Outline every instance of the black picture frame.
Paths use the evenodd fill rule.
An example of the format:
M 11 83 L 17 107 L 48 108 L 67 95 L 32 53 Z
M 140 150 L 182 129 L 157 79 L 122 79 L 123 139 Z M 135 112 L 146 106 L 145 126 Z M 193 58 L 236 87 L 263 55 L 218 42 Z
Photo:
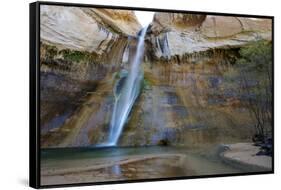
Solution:
M 48 2 L 39 2 L 29 3 L 29 40 L 30 38 L 29 47 L 30 57 L 29 92 L 29 121 L 30 125 L 29 132 L 29 185 L 34 188 L 44 188 L 65 187 L 95 185 L 128 183 L 170 180 L 177 180 L 201 178 L 221 177 L 253 175 L 268 174 L 274 174 L 274 16 L 239 14 L 229 13 L 207 12 L 180 10 L 173 10 L 152 8 L 130 7 L 121 6 L 101 5 L 84 4 L 74 3 Z M 207 175 L 187 177 L 176 177 L 168 178 L 148 179 L 134 180 L 114 181 L 96 182 L 86 183 L 51 185 L 41 185 L 40 182 L 40 6 L 43 5 L 69 6 L 78 7 L 105 8 L 124 10 L 138 10 L 160 12 L 185 13 L 202 14 L 225 16 L 229 16 L 250 17 L 272 19 L 272 57 L 273 61 L 272 66 L 272 74 L 273 78 L 272 83 L 272 93 L 273 103 L 272 107 L 273 119 L 273 127 L 272 131 L 273 137 L 273 144 L 272 167 L 272 171 L 229 174 Z

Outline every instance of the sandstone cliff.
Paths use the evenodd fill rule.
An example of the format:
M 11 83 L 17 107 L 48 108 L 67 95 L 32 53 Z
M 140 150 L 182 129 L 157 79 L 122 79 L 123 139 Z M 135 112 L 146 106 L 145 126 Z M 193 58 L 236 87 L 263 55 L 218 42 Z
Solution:
M 156 13 L 153 21 L 151 25 L 148 40 L 151 45 L 152 50 L 151 54 L 156 60 L 162 58 L 169 59 L 181 59 L 185 56 L 195 53 L 207 51 L 213 49 L 226 49 L 240 47 L 252 41 L 255 41 L 261 39 L 271 40 L 271 19 L 255 19 L 239 17 L 225 16 L 197 15 L 192 14 L 170 13 Z M 185 62 L 189 60 L 181 60 Z
M 144 76 L 142 91 L 131 112 L 118 144 L 124 146 L 140 146 L 163 144 L 167 144 L 187 146 L 248 141 L 251 136 L 253 122 L 248 109 L 245 105 L 245 94 L 239 95 L 237 91 L 237 81 L 243 80 L 236 74 L 240 72 L 233 66 L 239 53 L 239 49 L 251 42 L 261 39 L 271 40 L 271 19 L 253 19 L 238 17 L 217 16 L 188 14 L 156 13 L 146 35 L 145 59 L 142 65 Z M 128 64 L 135 54 L 136 36 L 141 27 L 133 12 L 102 9 L 63 7 L 41 7 L 41 10 L 41 100 L 41 144 L 43 148 L 58 147 L 79 147 L 96 145 L 105 142 L 108 137 L 110 120 L 114 104 L 113 87 L 124 69 L 128 69 Z
M 120 69 L 122 63 L 127 63 L 130 57 L 129 47 L 134 46 L 135 42 L 135 37 L 141 27 L 132 11 L 103 9 L 56 6 L 46 6 L 42 5 L 40 12 L 40 40 L 41 44 L 40 49 L 40 66 L 41 76 L 40 80 L 41 86 L 41 115 L 41 134 L 47 133 L 51 136 L 50 130 L 62 125 L 69 116 L 83 101 L 87 91 L 91 91 L 97 88 L 99 83 L 106 78 L 111 80 L 112 73 Z
M 42 6 L 41 9 L 40 21 L 41 25 L 41 41 L 62 48 L 83 51 L 95 52 L 99 54 L 106 52 L 111 46 L 114 41 L 117 41 L 117 38 L 123 36 L 135 36 L 137 32 L 141 29 L 141 27 L 132 11 L 103 9 L 87 8 L 52 6 Z

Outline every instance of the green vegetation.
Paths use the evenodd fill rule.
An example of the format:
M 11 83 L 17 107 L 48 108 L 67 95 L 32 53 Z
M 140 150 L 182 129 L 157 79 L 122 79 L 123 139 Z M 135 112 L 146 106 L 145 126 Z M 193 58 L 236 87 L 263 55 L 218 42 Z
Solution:
M 256 132 L 255 137 L 258 137 L 263 140 L 271 135 L 271 129 L 273 124 L 272 117 L 272 44 L 269 42 L 263 41 L 259 41 L 242 48 L 239 52 L 241 56 L 237 61 L 237 66 L 239 69 L 240 81 L 238 81 L 240 86 L 240 91 L 243 96 L 241 96 L 245 101 L 252 115 L 255 122 L 255 130 Z
M 41 50 L 42 48 L 45 53 L 45 58 L 48 59 L 54 59 L 54 57 L 58 54 L 58 50 L 56 46 L 49 45 L 43 44 L 41 44 Z
M 149 81 L 148 80 L 144 78 L 142 86 L 144 90 L 150 90 L 151 89 L 151 85 Z
M 72 62 L 88 62 L 96 60 L 97 56 L 95 54 L 84 51 L 79 51 L 67 49 L 63 50 L 62 49 L 59 53 L 63 56 L 64 60 Z
M 239 51 L 241 58 L 237 60 L 237 63 L 242 66 L 246 66 L 248 70 L 253 69 L 253 70 L 262 74 L 270 74 L 272 73 L 267 73 L 271 71 L 272 63 L 272 44 L 269 42 L 261 40 L 262 41 L 255 42 L 243 48 Z
M 56 46 L 44 44 L 45 43 L 41 43 L 41 50 L 40 48 L 41 54 L 41 59 L 49 61 L 54 61 L 61 60 L 62 57 L 64 61 L 74 63 L 87 63 L 91 62 L 96 63 L 99 59 L 98 55 L 94 54 L 96 53 L 92 53 L 85 51 L 80 51 L 67 49 L 59 50 Z

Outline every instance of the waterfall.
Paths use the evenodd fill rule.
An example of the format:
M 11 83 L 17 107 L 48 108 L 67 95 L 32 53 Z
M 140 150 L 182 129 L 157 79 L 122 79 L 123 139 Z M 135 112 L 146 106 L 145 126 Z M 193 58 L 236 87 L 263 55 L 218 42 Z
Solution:
M 142 61 L 144 52 L 144 47 L 145 35 L 148 27 L 142 29 L 138 38 L 138 42 L 136 51 L 135 56 L 130 66 L 130 69 L 123 85 L 122 89 L 118 93 L 117 86 L 114 90 L 115 101 L 112 115 L 110 125 L 110 130 L 108 140 L 105 146 L 116 146 L 119 138 L 121 134 L 130 112 L 133 106 L 135 101 L 140 93 L 141 83 L 143 79 L 143 73 L 141 69 L 140 70 L 140 65 Z

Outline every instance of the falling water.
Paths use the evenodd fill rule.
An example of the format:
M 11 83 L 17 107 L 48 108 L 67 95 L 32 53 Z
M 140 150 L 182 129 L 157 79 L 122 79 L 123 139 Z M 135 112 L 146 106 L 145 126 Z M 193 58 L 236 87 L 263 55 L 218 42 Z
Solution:
M 143 79 L 143 71 L 139 68 L 143 58 L 144 48 L 144 43 L 147 27 L 142 29 L 139 37 L 135 56 L 132 63 L 131 62 L 131 67 L 128 73 L 128 75 L 120 92 L 118 92 L 117 87 L 114 89 L 115 101 L 111 120 L 110 125 L 110 131 L 108 141 L 105 146 L 114 146 L 116 145 L 121 134 L 125 123 L 136 99 L 140 93 L 141 83 Z

